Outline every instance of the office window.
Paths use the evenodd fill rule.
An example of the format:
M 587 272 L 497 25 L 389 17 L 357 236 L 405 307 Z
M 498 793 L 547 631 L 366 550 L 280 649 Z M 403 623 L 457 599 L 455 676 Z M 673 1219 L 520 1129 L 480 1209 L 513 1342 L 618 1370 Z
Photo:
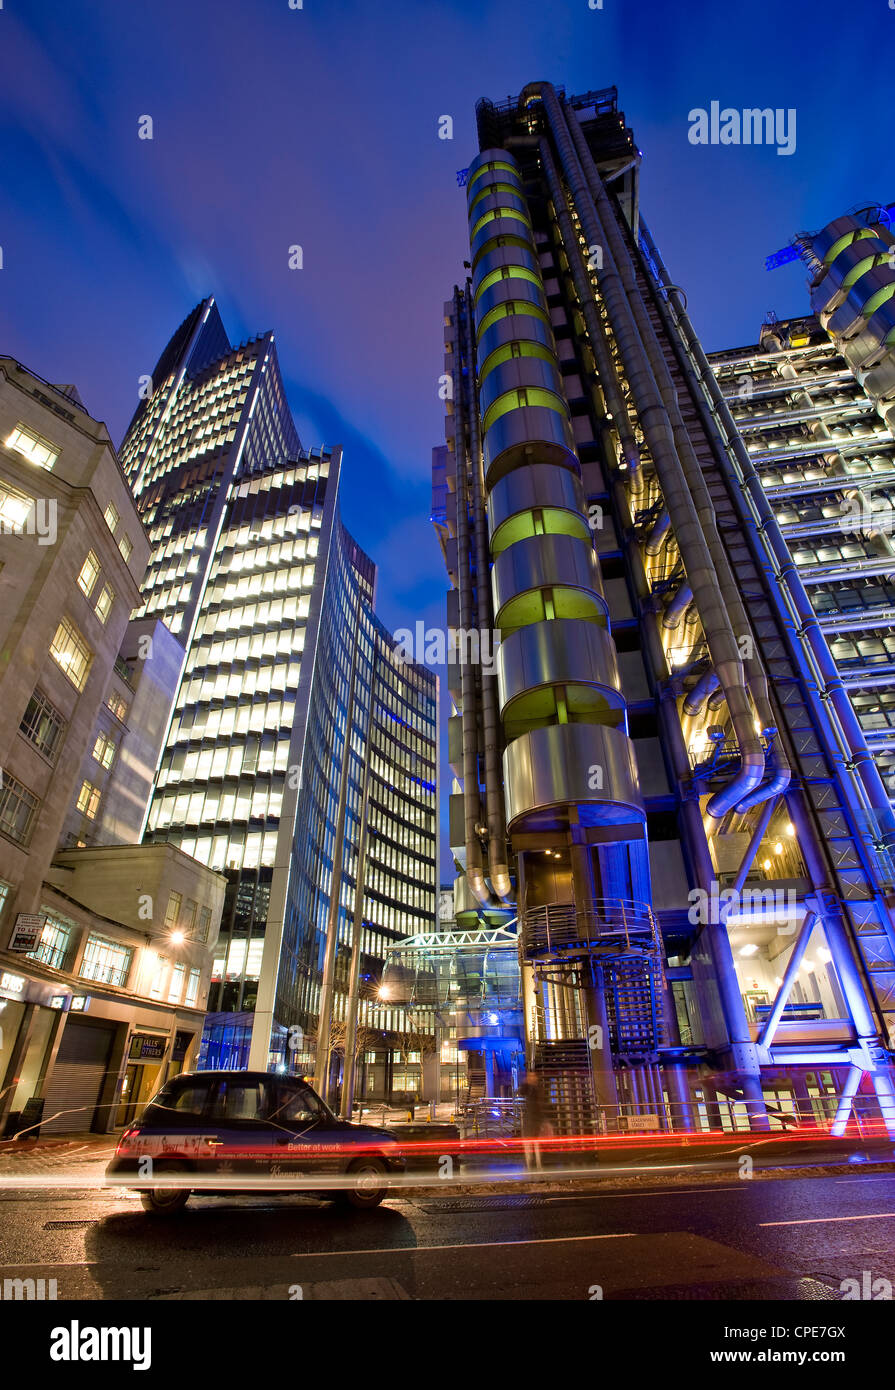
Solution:
M 111 610 L 114 598 L 114 592 L 107 583 L 103 587 L 95 606 L 95 611 L 101 622 L 105 624 Z
M 85 596 L 89 599 L 100 573 L 100 561 L 94 552 L 90 550 L 83 564 L 78 579 L 78 585 Z
M 185 966 L 179 962 L 173 967 L 168 994 L 168 1003 L 179 1004 L 183 988 L 185 973 Z
M 193 935 L 196 925 L 198 909 L 197 901 L 187 898 L 185 903 L 183 929 L 187 935 Z
M 113 534 L 119 523 L 120 516 L 113 503 L 110 502 L 104 512 L 104 518 L 110 530 Z
M 131 541 L 127 536 L 123 536 L 119 542 L 119 549 L 126 563 L 128 561 L 132 552 L 133 548 Z
M 38 798 L 14 777 L 4 770 L 0 787 L 0 830 L 11 838 L 24 845 L 28 844 L 33 828 L 40 802 Z
M 46 918 L 37 947 L 32 951 L 27 953 L 28 958 L 41 962 L 59 970 L 65 969 L 71 946 L 75 924 L 63 918 L 59 918 L 42 908 Z
M 91 819 L 95 819 L 99 806 L 101 792 L 99 788 L 85 780 L 82 784 L 77 800 L 77 809 Z
M 52 469 L 59 456 L 59 448 L 46 439 L 29 429 L 24 424 L 18 424 L 6 439 L 7 446 L 20 454 L 33 464 L 48 470 Z
M 106 769 L 110 767 L 114 759 L 116 747 L 115 741 L 107 733 L 99 732 L 93 748 L 92 757 Z
M 199 911 L 198 927 L 196 933 L 196 939 L 202 942 L 207 942 L 209 934 L 211 917 L 211 911 L 210 907 L 204 906 Z
M 197 1002 L 199 989 L 200 971 L 198 968 L 190 969 L 188 980 L 185 1003 L 190 1006 L 195 1006 Z
M 50 648 L 50 653 L 71 681 L 77 690 L 83 691 L 94 655 L 80 633 L 68 619 L 63 618 L 58 627 Z
M 0 485 L 0 531 L 19 532 L 25 527 L 34 506 L 34 499 L 12 487 L 3 481 Z
M 182 894 L 170 891 L 164 921 L 165 927 L 172 928 L 176 926 L 179 918 L 182 901 Z
M 115 716 L 119 721 L 124 722 L 128 711 L 128 704 L 119 693 L 113 690 L 108 695 L 106 701 L 106 706 Z
M 160 1000 L 163 995 L 163 989 L 164 979 L 169 961 L 165 958 L 159 957 L 150 990 L 150 998 Z
M 94 934 L 90 934 L 87 943 L 79 974 L 83 978 L 119 986 L 123 986 L 126 981 L 133 953 L 132 949 L 125 947 Z
M 37 748 L 44 756 L 53 762 L 59 750 L 66 723 L 63 717 L 39 690 L 35 690 L 30 699 L 20 725 L 20 730 Z

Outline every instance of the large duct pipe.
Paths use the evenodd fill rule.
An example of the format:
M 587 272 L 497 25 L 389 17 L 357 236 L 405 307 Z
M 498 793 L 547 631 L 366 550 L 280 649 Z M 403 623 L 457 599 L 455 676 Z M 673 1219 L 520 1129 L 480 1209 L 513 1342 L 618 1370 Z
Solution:
M 686 697 L 683 704 L 683 713 L 690 716 L 699 715 L 708 696 L 717 690 L 719 685 L 719 680 L 714 670 L 709 669 L 702 676 Z
M 684 562 L 696 599 L 713 664 L 726 694 L 728 707 L 741 755 L 740 769 L 729 784 L 709 800 L 708 810 L 714 816 L 721 816 L 760 783 L 765 769 L 764 751 L 754 732 L 752 704 L 744 684 L 743 662 L 715 574 L 715 567 L 676 452 L 673 431 L 632 314 L 610 242 L 598 216 L 569 128 L 551 84 L 543 83 L 539 89 L 586 240 L 602 248 L 603 269 L 597 275 L 610 322 Z
M 674 630 L 679 627 L 686 611 L 692 602 L 694 597 L 691 585 L 685 580 L 680 586 L 665 610 L 663 618 L 663 627 L 668 630 Z
M 461 653 L 461 733 L 462 737 L 464 832 L 466 856 L 466 875 L 471 891 L 480 903 L 487 906 L 491 896 L 485 882 L 481 846 L 476 828 L 481 814 L 478 773 L 477 727 L 475 701 L 475 681 L 467 650 Z M 472 626 L 472 595 L 470 569 L 469 505 L 462 377 L 455 398 L 455 457 L 457 488 L 457 541 L 461 628 L 468 633 Z M 454 299 L 457 361 L 460 357 L 461 311 L 461 292 L 455 288 Z M 477 408 L 473 399 L 472 410 Z
M 738 638 L 749 638 L 748 654 L 743 660 L 746 684 L 762 728 L 772 729 L 775 724 L 769 701 L 766 678 L 755 652 L 755 644 L 740 592 L 732 573 L 726 551 L 717 530 L 714 510 L 701 467 L 682 417 L 672 378 L 638 287 L 634 263 L 617 225 L 613 209 L 592 157 L 576 114 L 569 110 L 567 122 L 585 178 L 612 245 L 612 253 L 628 295 L 631 310 L 671 424 L 678 458 L 715 567 L 717 581 L 732 628 Z M 719 816 L 736 803 L 728 786 L 708 803 L 709 815 Z M 788 773 L 788 761 L 781 741 L 777 738 L 775 746 L 775 760 L 778 776 Z
M 656 556 L 662 549 L 671 526 L 671 519 L 667 509 L 663 508 L 661 514 L 649 532 L 644 547 L 646 554 L 651 557 Z
M 512 886 L 506 853 L 506 831 L 502 792 L 495 672 L 487 672 L 483 666 L 481 670 L 486 809 L 489 843 L 489 878 L 494 893 L 504 902 L 511 894 Z M 467 366 L 467 380 L 472 401 L 468 416 L 469 423 L 476 561 L 478 622 L 480 629 L 487 629 L 490 638 L 494 628 L 492 606 L 483 463 L 479 425 L 476 358 L 472 329 L 472 301 L 467 288 L 465 331 Z
M 542 138 L 538 145 L 540 158 L 567 256 L 570 270 L 587 330 L 602 393 L 612 417 L 612 423 L 618 437 L 634 490 L 643 486 L 640 452 L 630 426 L 627 408 L 619 388 L 594 297 L 592 283 L 580 250 L 578 237 L 575 231 L 548 142 Z

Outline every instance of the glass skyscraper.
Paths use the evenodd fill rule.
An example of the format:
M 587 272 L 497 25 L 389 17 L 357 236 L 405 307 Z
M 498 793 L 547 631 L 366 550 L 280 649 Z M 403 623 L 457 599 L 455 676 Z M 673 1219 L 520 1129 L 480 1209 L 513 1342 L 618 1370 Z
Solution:
M 302 449 L 288 408 L 271 333 L 231 348 L 213 300 L 198 305 L 163 352 L 120 451 L 153 547 L 137 617 L 161 618 L 185 647 L 185 660 L 144 828 L 147 841 L 170 841 L 227 876 L 228 888 L 201 1058 L 207 1066 L 317 1066 L 325 1090 L 337 1077 L 329 1052 L 346 1012 L 354 965 L 360 1019 L 387 1052 L 398 1021 L 375 991 L 385 945 L 432 924 L 436 906 L 436 677 L 428 669 L 402 661 L 389 634 L 374 614 L 376 568 L 343 528 L 338 512 L 339 450 Z

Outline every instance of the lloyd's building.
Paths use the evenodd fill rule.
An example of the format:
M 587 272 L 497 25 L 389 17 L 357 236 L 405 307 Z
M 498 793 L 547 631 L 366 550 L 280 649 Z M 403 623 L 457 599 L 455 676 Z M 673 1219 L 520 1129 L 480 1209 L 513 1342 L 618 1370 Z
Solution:
M 501 634 L 495 671 L 467 663 L 450 682 L 451 844 L 458 867 L 455 914 L 471 927 L 499 921 L 517 938 L 521 976 L 519 1009 L 493 1018 L 506 1056 L 517 1046 L 542 1077 L 558 1132 L 647 1124 L 669 1129 L 773 1128 L 820 1121 L 840 1133 L 858 1121 L 895 1131 L 895 933 L 892 908 L 895 828 L 889 796 L 757 467 L 668 273 L 641 214 L 638 148 L 611 89 L 570 96 L 543 81 L 502 104 L 477 105 L 480 152 L 464 174 L 470 237 L 469 275 L 444 306 L 445 374 L 452 384 L 444 447 L 434 451 L 435 521 L 449 574 L 448 622 Z M 858 229 L 837 228 L 812 253 L 820 304 L 841 303 L 841 237 Z M 849 267 L 871 251 L 869 242 L 843 256 Z

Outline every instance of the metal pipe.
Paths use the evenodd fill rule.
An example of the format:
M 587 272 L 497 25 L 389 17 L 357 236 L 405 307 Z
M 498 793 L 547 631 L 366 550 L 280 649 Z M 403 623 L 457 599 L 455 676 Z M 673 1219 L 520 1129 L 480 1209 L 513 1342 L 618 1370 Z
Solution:
M 745 687 L 740 652 L 719 587 L 712 558 L 676 450 L 673 430 L 616 264 L 610 241 L 618 241 L 604 231 L 569 129 L 552 85 L 545 83 L 538 86 L 587 242 L 601 246 L 603 265 L 597 279 L 653 461 L 689 579 L 695 594 L 713 663 L 726 692 L 728 707 L 741 753 L 741 765 L 731 783 L 709 801 L 711 815 L 722 815 L 760 782 L 765 769 L 765 754 L 754 732 L 751 702 Z
M 663 617 L 663 627 L 668 630 L 673 630 L 679 627 L 685 612 L 694 599 L 693 589 L 689 582 L 684 581 L 681 585 L 665 610 Z
M 697 683 L 688 694 L 683 703 L 683 714 L 690 716 L 698 715 L 701 711 L 707 697 L 719 688 L 719 680 L 714 670 L 710 668 L 700 678 Z
M 580 250 L 578 236 L 575 231 L 548 142 L 542 138 L 538 144 L 539 154 L 579 303 L 584 317 L 601 389 L 620 443 L 622 456 L 636 491 L 642 484 L 642 471 L 639 449 L 630 426 L 627 408 L 620 390 L 593 293 L 593 285 Z
M 671 526 L 671 519 L 667 509 L 663 510 L 648 534 L 644 547 L 646 554 L 651 557 L 656 556 L 662 549 Z
M 465 652 L 460 653 L 461 701 L 461 734 L 462 738 L 464 830 L 466 861 L 465 871 L 470 888 L 477 900 L 485 906 L 490 902 L 490 894 L 484 879 L 482 851 L 476 828 L 481 816 L 478 769 L 477 728 L 474 674 L 468 659 L 468 645 L 464 643 Z M 454 404 L 457 416 L 455 435 L 455 458 L 457 489 L 457 525 L 458 575 L 460 602 L 460 627 L 468 633 L 472 625 L 472 599 L 470 569 L 469 512 L 466 443 L 464 424 L 463 382 L 460 378 Z M 461 312 L 461 292 L 455 287 L 454 300 L 457 360 L 460 356 Z M 472 410 L 477 409 L 477 402 L 471 401 Z
M 817 919 L 816 913 L 808 910 L 795 942 L 780 985 L 769 1015 L 760 1032 L 758 1041 L 760 1046 L 770 1049 L 785 1007 Z
M 506 830 L 502 791 L 496 688 L 496 674 L 487 672 L 483 666 L 481 671 L 486 812 L 489 838 L 489 876 L 492 890 L 503 902 L 512 895 L 512 885 L 506 853 Z M 472 301 L 467 288 L 465 331 L 468 388 L 471 398 L 468 416 L 469 421 L 477 584 L 476 591 L 479 628 L 493 633 L 493 622 L 482 449 L 480 440 L 476 361 L 472 331 Z
M 631 309 L 671 423 L 679 461 L 717 573 L 717 580 L 732 627 L 739 636 L 750 638 L 744 662 L 746 684 L 763 731 L 773 731 L 776 775 L 749 800 L 749 805 L 785 789 L 789 779 L 789 765 L 770 705 L 766 675 L 755 651 L 755 643 L 739 587 L 734 578 L 726 551 L 716 527 L 714 506 L 688 430 L 684 423 L 671 374 L 637 284 L 634 262 L 618 229 L 612 207 L 574 111 L 568 113 L 568 125 L 580 159 L 580 164 L 597 208 L 605 212 L 604 225 L 612 242 L 612 252 L 626 289 Z M 718 816 L 738 802 L 729 798 L 729 787 L 708 802 L 708 814 Z M 673 327 L 662 303 L 656 300 L 655 307 L 672 341 Z M 694 400 L 699 403 L 698 380 Z M 679 363 L 682 371 L 687 375 L 685 363 Z
M 844 1134 L 852 1108 L 853 1098 L 857 1092 L 864 1074 L 862 1068 L 853 1064 L 849 1070 L 845 1086 L 839 1100 L 835 1117 L 830 1131 L 833 1136 L 840 1137 Z
M 673 309 L 702 387 L 709 398 L 722 431 L 722 441 L 739 466 L 740 480 L 757 519 L 757 525 L 777 567 L 776 580 L 789 596 L 800 636 L 809 649 L 818 673 L 821 701 L 831 707 L 840 726 L 849 756 L 867 796 L 870 811 L 878 818 L 879 830 L 887 846 L 895 846 L 895 822 L 887 793 L 829 649 L 798 569 L 792 559 L 750 455 L 739 436 L 734 420 L 679 296 L 670 284 L 665 267 L 646 231 L 651 254 L 668 289 L 668 301 Z
M 737 895 L 741 893 L 763 838 L 768 828 L 772 815 L 777 803 L 777 797 L 765 801 L 739 868 L 732 888 Z

